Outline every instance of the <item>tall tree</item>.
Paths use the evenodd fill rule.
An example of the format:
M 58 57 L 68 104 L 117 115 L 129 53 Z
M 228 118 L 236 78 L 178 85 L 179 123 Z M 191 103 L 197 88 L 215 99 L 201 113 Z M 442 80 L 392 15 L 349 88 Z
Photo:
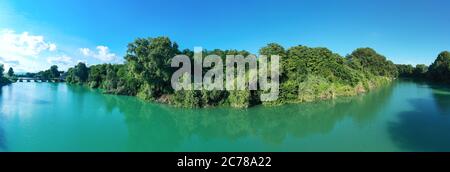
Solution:
M 12 67 L 10 67 L 7 74 L 8 74 L 9 77 L 13 77 L 14 75 L 14 71 Z
M 87 81 L 89 72 L 87 67 L 85 63 L 80 62 L 80 64 L 79 62 L 75 68 L 75 74 L 79 81 L 80 82 L 82 83 Z
M 153 99 L 157 98 L 163 94 L 171 91 L 170 80 L 174 69 L 170 67 L 171 59 L 179 52 L 177 43 L 172 43 L 168 37 L 158 37 L 156 38 L 152 38 L 144 39 L 140 38 L 129 44 L 126 56 L 125 57 L 127 63 L 136 80 L 142 83 L 138 96 L 145 99 Z
M 50 68 L 50 72 L 52 77 L 56 78 L 60 77 L 60 74 L 58 70 L 58 66 L 54 65 L 53 64 Z

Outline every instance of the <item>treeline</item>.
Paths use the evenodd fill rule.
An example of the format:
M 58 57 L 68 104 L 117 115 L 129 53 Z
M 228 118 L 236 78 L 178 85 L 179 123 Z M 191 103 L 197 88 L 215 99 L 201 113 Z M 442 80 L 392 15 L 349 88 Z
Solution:
M 12 79 L 14 78 L 21 77 L 30 78 L 49 79 L 60 78 L 61 76 L 64 72 L 58 70 L 58 66 L 56 65 L 52 65 L 49 69 L 37 72 L 38 73 L 33 73 L 29 72 L 21 74 L 14 74 L 14 72 L 12 68 L 9 68 L 8 72 L 7 73 L 8 78 Z
M 402 64 L 397 64 L 396 66 L 398 70 L 399 74 L 399 77 L 410 78 L 420 78 L 424 79 L 427 75 L 428 70 L 428 66 L 423 64 L 419 64 L 415 66 L 415 67 L 409 64 L 408 65 Z
M 370 48 L 359 48 L 344 58 L 326 48 L 314 48 L 303 46 L 296 46 L 286 49 L 278 44 L 272 43 L 260 49 L 258 54 L 265 55 L 281 55 L 280 95 L 278 100 L 274 102 L 260 102 L 261 91 L 246 90 L 238 91 L 216 90 L 188 90 L 174 91 L 171 86 L 171 76 L 178 69 L 170 67 L 171 60 L 175 55 L 184 54 L 193 57 L 193 51 L 188 49 L 179 50 L 178 45 L 166 37 L 144 39 L 140 38 L 129 44 L 124 64 L 101 64 L 88 67 L 83 62 L 68 70 L 66 79 L 67 83 L 88 85 L 93 88 L 103 89 L 106 93 L 137 96 L 145 100 L 156 101 L 184 107 L 202 107 L 224 105 L 243 108 L 259 104 L 277 104 L 292 103 L 328 99 L 340 96 L 351 96 L 361 93 L 388 82 L 398 76 L 397 67 L 390 61 Z M 215 54 L 223 58 L 227 55 L 249 55 L 250 53 L 246 51 L 216 49 L 211 51 L 203 50 L 203 56 Z
M 450 81 L 450 52 L 446 51 L 440 53 L 434 62 L 429 66 L 423 64 L 419 64 L 414 67 L 411 65 L 407 65 L 399 64 L 401 65 L 396 65 L 398 70 L 399 74 L 400 77 L 429 80 L 433 81 L 449 83 Z
M 47 79 L 58 78 L 60 77 L 62 72 L 61 73 L 58 69 L 58 66 L 54 65 L 53 65 L 48 69 L 43 71 L 37 72 L 39 73 L 34 74 L 34 77 L 37 77 L 43 79 Z
M 10 79 L 6 78 L 8 77 L 12 77 L 14 74 L 14 72 L 12 68 L 9 68 L 7 75 L 7 77 L 4 76 L 4 65 L 2 64 L 0 64 L 0 87 L 4 86 L 5 85 L 11 84 L 12 83 Z

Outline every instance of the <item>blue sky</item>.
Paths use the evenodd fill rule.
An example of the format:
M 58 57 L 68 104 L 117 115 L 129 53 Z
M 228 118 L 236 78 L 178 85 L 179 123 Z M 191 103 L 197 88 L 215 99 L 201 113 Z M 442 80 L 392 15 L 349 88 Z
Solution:
M 0 63 L 4 63 L 6 67 L 12 66 L 18 71 L 36 71 L 45 69 L 54 63 L 64 70 L 80 61 L 86 62 L 90 65 L 101 63 L 121 63 L 128 43 L 139 37 L 167 36 L 180 45 L 182 49 L 198 46 L 208 49 L 214 48 L 247 50 L 256 54 L 258 49 L 271 42 L 278 42 L 286 48 L 297 45 L 305 45 L 313 47 L 326 47 L 344 56 L 359 47 L 372 47 L 396 63 L 431 64 L 439 52 L 450 49 L 450 0 L 362 0 L 358 1 L 342 0 L 300 0 L 296 1 L 268 0 L 208 0 L 147 1 L 126 0 L 0 0 Z

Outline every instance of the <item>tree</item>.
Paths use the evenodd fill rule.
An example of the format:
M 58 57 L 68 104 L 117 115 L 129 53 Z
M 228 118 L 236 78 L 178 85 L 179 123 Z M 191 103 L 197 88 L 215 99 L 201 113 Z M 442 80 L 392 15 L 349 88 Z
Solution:
M 14 71 L 12 67 L 10 67 L 7 74 L 8 74 L 9 77 L 13 77 L 14 75 Z
M 325 78 L 331 82 L 341 82 L 339 83 L 354 85 L 358 83 L 360 79 L 355 70 L 352 69 L 344 64 L 344 59 L 337 54 L 332 52 L 326 48 L 311 48 L 304 46 L 297 46 L 289 49 L 287 55 L 286 61 L 282 62 L 284 66 L 287 77 L 291 80 L 297 80 L 297 82 L 304 81 L 308 75 L 314 75 L 319 76 Z
M 96 65 L 90 66 L 89 71 L 88 83 L 91 88 L 97 88 L 101 86 L 103 81 L 105 80 L 106 74 L 106 64 L 98 64 L 100 65 Z
M 88 73 L 88 69 L 85 63 L 79 62 L 81 63 L 78 63 L 75 69 L 75 74 L 78 78 L 80 82 L 85 82 L 87 80 L 89 72 Z
M 117 75 L 117 72 L 118 68 L 114 65 L 110 65 L 109 63 L 106 67 L 106 73 L 105 80 L 103 88 L 107 89 L 108 90 L 113 90 L 117 88 L 117 86 L 119 79 Z
M 422 78 L 425 77 L 428 70 L 428 66 L 427 66 L 423 64 L 418 64 L 414 69 L 414 73 L 413 71 L 414 76 L 418 78 Z
M 10 80 L 5 77 L 4 78 L 3 72 L 4 74 L 4 65 L 2 64 L 0 64 L 0 87 L 11 83 L 11 80 Z
M 50 68 L 51 77 L 54 78 L 59 78 L 60 76 L 60 74 L 58 70 L 58 66 L 54 65 L 53 64 Z
M 450 82 L 450 52 L 448 51 L 444 51 L 439 54 L 437 58 L 434 62 L 429 68 L 429 74 L 428 74 L 431 79 L 438 81 Z
M 415 68 L 411 65 L 397 64 L 399 65 L 396 65 L 398 72 L 400 77 L 413 77 L 414 72 Z
M 56 65 L 52 65 L 49 69 L 42 71 L 38 72 L 37 75 L 39 77 L 42 79 L 46 79 L 59 78 L 60 76 L 60 72 L 58 71 L 58 67 Z
M 126 56 L 125 55 L 126 62 L 134 77 L 138 82 L 142 83 L 138 96 L 144 99 L 152 100 L 157 98 L 163 94 L 170 93 L 171 91 L 171 87 L 170 82 L 171 76 L 174 71 L 170 64 L 171 60 L 179 51 L 177 43 L 172 43 L 168 37 L 158 37 L 156 38 L 152 38 L 144 39 L 140 38 L 129 44 Z
M 2 64 L 0 64 L 0 77 L 3 77 L 4 76 L 3 72 L 4 74 L 4 65 Z
M 259 52 L 260 55 L 264 55 L 268 57 L 269 61 L 270 60 L 270 56 L 275 55 L 281 56 L 280 57 L 280 59 L 284 59 L 286 56 L 286 50 L 280 45 L 276 43 L 269 43 L 268 45 L 260 49 Z M 280 72 L 283 73 L 283 69 L 282 67 Z
M 71 68 L 68 69 L 67 74 L 66 80 L 68 83 L 77 84 L 84 84 L 87 80 L 89 76 L 89 70 L 86 65 L 85 63 L 79 62 L 75 67 Z
M 377 76 L 381 76 L 394 77 L 398 76 L 398 72 L 396 67 L 392 62 L 388 60 L 383 56 L 379 54 L 374 50 L 370 48 L 359 48 L 354 51 L 348 56 L 347 55 L 347 59 L 350 63 L 354 62 L 359 64 L 353 64 L 349 66 L 361 66 L 358 68 L 362 68 L 363 71 L 366 71 L 371 73 Z M 361 70 L 361 69 L 356 68 L 356 69 Z

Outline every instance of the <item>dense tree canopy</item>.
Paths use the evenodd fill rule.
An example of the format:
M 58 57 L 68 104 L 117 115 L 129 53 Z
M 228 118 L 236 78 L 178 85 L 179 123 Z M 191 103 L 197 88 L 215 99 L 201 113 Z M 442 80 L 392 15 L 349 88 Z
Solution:
M 426 75 L 428 71 L 428 66 L 424 64 L 420 64 L 416 65 L 416 66 L 413 72 L 414 76 L 417 77 L 421 78 L 426 77 Z
M 68 83 L 83 84 L 87 81 L 89 74 L 89 70 L 85 63 L 79 62 L 75 67 L 71 68 L 68 69 L 67 73 L 66 80 Z
M 448 51 L 444 51 L 439 54 L 437 58 L 434 62 L 429 68 L 429 77 L 434 80 L 439 81 L 450 82 L 450 52 Z
M 171 92 L 171 83 L 170 85 L 171 74 L 175 71 L 170 65 L 171 59 L 179 52 L 177 43 L 173 43 L 166 37 L 157 37 L 159 38 L 137 39 L 128 45 L 127 53 L 125 57 L 128 68 L 132 74 L 131 77 L 139 83 L 138 96 L 144 99 L 150 100 L 154 100 L 164 94 Z
M 427 76 L 428 68 L 429 67 L 423 64 L 419 64 L 414 67 L 411 65 L 397 64 L 396 66 L 397 68 L 399 77 L 410 78 L 416 78 L 425 79 Z
M 414 67 L 411 65 L 396 65 L 400 77 L 410 78 L 417 79 L 424 79 L 441 82 L 450 82 L 450 52 L 446 51 L 440 53 L 434 62 L 434 63 L 429 66 L 429 67 L 423 64 L 419 64 Z
M 397 64 L 396 67 L 398 71 L 400 77 L 413 77 L 414 75 L 415 68 L 412 65 L 408 64 L 409 65 L 401 64 Z
M 50 73 L 52 78 L 56 78 L 60 77 L 60 72 L 58 70 L 58 66 L 54 65 L 52 65 L 50 69 Z
M 58 71 L 58 67 L 56 65 L 52 65 L 49 69 L 42 71 L 38 72 L 35 76 L 36 76 L 42 79 L 48 79 L 59 78 L 60 76 L 60 71 Z M 33 76 L 28 76 L 31 77 L 35 77 Z
M 349 61 L 351 66 L 356 69 L 362 70 L 373 74 L 379 76 L 395 77 L 398 76 L 398 72 L 396 66 L 392 62 L 388 60 L 383 56 L 379 54 L 374 50 L 370 48 L 359 48 L 354 51 L 348 56 L 347 55 L 347 60 Z
M 93 88 L 99 88 L 108 93 L 137 96 L 143 99 L 173 104 L 177 106 L 192 107 L 202 107 L 224 105 L 243 108 L 259 104 L 278 104 L 328 99 L 340 96 L 350 96 L 365 92 L 380 85 L 388 82 L 399 75 L 403 77 L 416 76 L 425 76 L 429 74 L 427 66 L 421 64 L 414 67 L 410 65 L 395 65 L 377 52 L 370 48 L 359 48 L 344 58 L 326 48 L 314 48 L 303 46 L 296 46 L 286 49 L 277 43 L 271 43 L 259 50 L 259 54 L 268 56 L 277 55 L 281 56 L 280 97 L 277 101 L 270 103 L 261 102 L 258 97 L 264 92 L 249 90 L 230 91 L 226 90 L 187 90 L 173 91 L 170 81 L 172 74 L 178 69 L 170 67 L 171 60 L 175 55 L 184 54 L 192 59 L 194 54 L 192 50 L 187 49 L 180 51 L 177 44 L 166 37 L 158 37 L 156 38 L 139 38 L 129 44 L 124 64 L 103 64 L 87 67 L 84 63 L 80 63 L 74 67 L 68 70 L 66 79 L 68 83 L 85 84 Z M 430 67 L 430 71 L 437 73 L 441 76 L 447 74 L 450 62 L 448 52 L 440 53 L 438 60 Z M 212 54 L 217 55 L 225 60 L 226 55 L 239 55 L 248 56 L 249 52 L 241 50 L 225 50 L 216 49 L 212 50 L 203 50 L 203 58 Z M 205 67 L 203 74 L 209 69 Z

